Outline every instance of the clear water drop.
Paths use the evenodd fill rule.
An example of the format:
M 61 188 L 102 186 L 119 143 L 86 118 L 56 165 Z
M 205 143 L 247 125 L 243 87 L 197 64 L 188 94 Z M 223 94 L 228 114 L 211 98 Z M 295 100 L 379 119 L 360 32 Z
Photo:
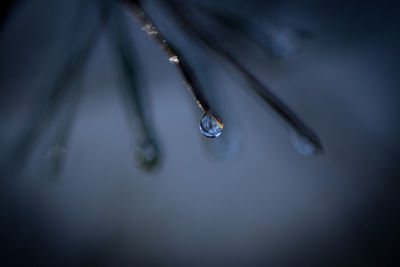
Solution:
M 292 141 L 295 148 L 299 153 L 305 156 L 312 156 L 310 155 L 316 154 L 318 149 L 314 143 L 312 142 L 306 137 L 302 135 L 295 133 L 293 134 L 292 135 Z
M 222 132 L 223 128 L 223 124 L 221 119 L 219 116 L 212 112 L 208 111 L 202 117 L 199 125 L 201 133 L 205 136 L 209 138 L 215 138 L 219 136 Z

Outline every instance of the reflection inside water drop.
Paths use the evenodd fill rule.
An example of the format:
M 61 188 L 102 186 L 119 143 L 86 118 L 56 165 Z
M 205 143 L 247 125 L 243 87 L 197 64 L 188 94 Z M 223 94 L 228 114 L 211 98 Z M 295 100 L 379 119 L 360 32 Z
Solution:
M 296 133 L 293 133 L 291 137 L 293 144 L 296 150 L 301 154 L 305 156 L 309 156 L 314 154 L 317 153 L 317 148 L 315 144 L 311 142 L 308 138 L 302 135 L 300 135 Z
M 204 114 L 201 119 L 199 125 L 201 133 L 207 137 L 212 138 L 218 137 L 222 132 L 223 128 L 223 124 L 221 118 L 217 115 L 216 114 L 209 111 Z

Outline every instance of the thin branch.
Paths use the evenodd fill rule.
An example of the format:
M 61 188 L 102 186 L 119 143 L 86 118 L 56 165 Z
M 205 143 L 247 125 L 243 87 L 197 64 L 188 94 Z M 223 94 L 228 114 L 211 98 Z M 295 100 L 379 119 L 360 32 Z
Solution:
M 256 93 L 276 111 L 278 115 L 282 118 L 300 135 L 305 137 L 316 146 L 319 150 L 322 150 L 322 146 L 318 137 L 311 128 L 308 127 L 285 103 L 276 96 L 252 74 L 230 53 L 223 47 L 215 41 L 200 27 L 198 23 L 195 23 L 195 17 L 189 12 L 189 8 L 185 7 L 184 1 L 166 0 L 164 2 L 176 21 L 186 34 L 197 41 L 199 41 L 211 50 L 215 52 L 238 70 L 251 86 Z
M 206 112 L 208 112 L 212 110 L 208 101 L 204 93 L 200 83 L 197 78 L 195 74 L 185 59 L 183 55 L 178 52 L 173 46 L 170 40 L 167 40 L 158 29 L 151 19 L 141 6 L 140 1 L 134 0 L 121 0 L 133 15 L 136 20 L 142 25 L 143 30 L 145 30 L 148 35 L 152 37 L 168 56 L 169 60 L 178 70 L 183 78 L 186 85 L 193 96 L 196 99 L 198 106 Z
M 160 162 L 160 150 L 151 125 L 150 120 L 146 117 L 145 110 L 145 105 L 143 105 L 142 91 L 137 81 L 142 77 L 140 70 L 140 65 L 138 62 L 138 57 L 129 34 L 124 18 L 120 14 L 120 12 L 114 12 L 114 18 L 111 30 L 111 34 L 112 45 L 120 67 L 121 73 L 125 83 L 122 84 L 121 91 L 130 119 L 132 114 L 139 122 L 135 130 L 140 130 L 140 137 L 139 137 L 135 147 L 135 153 L 136 159 L 141 166 L 147 170 L 151 170 Z

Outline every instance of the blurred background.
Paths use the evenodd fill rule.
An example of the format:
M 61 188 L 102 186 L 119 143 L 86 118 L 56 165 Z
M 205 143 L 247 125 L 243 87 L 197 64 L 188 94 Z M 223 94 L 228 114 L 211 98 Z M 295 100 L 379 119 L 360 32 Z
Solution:
M 305 156 L 297 151 L 290 131 L 268 105 L 255 95 L 237 71 L 219 55 L 206 49 L 183 32 L 162 0 L 143 1 L 143 6 L 162 32 L 185 56 L 199 78 L 210 101 L 224 120 L 224 131 L 218 139 L 207 139 L 200 133 L 198 124 L 202 114 L 165 54 L 118 3 L 111 1 L 49 0 L 21 1 L 8 1 L 1 18 L 0 41 L 0 209 L 0 266 L 396 266 L 398 235 L 399 92 L 399 19 L 396 1 L 388 1 L 198 0 L 182 1 L 193 15 L 193 23 L 202 27 L 296 112 L 320 137 L 324 150 L 321 154 Z

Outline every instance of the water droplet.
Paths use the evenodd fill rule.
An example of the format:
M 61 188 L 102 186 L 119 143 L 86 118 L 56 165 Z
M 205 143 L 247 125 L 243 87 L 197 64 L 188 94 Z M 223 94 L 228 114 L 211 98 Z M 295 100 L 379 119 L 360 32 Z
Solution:
M 317 152 L 317 148 L 315 144 L 312 142 L 306 137 L 305 136 L 304 136 L 296 133 L 292 134 L 292 141 L 294 146 L 299 153 L 305 156 L 309 156 L 314 154 Z
M 169 59 L 170 62 L 173 63 L 179 63 L 179 58 L 176 56 L 171 56 Z
M 151 169 L 157 165 L 159 158 L 159 150 L 157 144 L 152 139 L 148 139 L 136 146 L 134 153 L 134 157 L 136 162 L 140 165 L 146 169 Z
M 222 132 L 223 128 L 223 124 L 221 119 L 219 116 L 212 112 L 208 111 L 202 117 L 200 121 L 200 130 L 204 136 L 211 138 L 215 138 L 219 136 Z

